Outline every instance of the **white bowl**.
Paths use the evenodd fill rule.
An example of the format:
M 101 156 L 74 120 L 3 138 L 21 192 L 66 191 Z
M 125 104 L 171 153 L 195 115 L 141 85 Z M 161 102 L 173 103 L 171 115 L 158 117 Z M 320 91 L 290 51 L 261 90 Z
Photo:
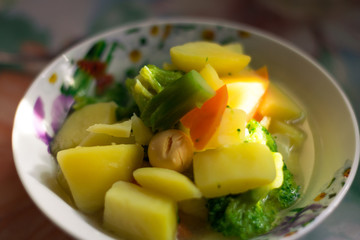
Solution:
M 299 165 L 304 175 L 305 192 L 293 211 L 286 211 L 284 221 L 270 233 L 259 238 L 271 239 L 283 237 L 294 239 L 304 235 L 313 229 L 332 212 L 344 197 L 354 179 L 359 159 L 359 130 L 353 110 L 347 98 L 334 79 L 312 59 L 294 46 L 268 34 L 244 25 L 212 20 L 198 20 L 172 19 L 168 20 L 155 20 L 127 25 L 90 39 L 74 47 L 57 58 L 39 74 L 19 104 L 16 114 L 13 131 L 13 152 L 17 171 L 26 190 L 37 206 L 56 224 L 75 238 L 84 239 L 114 239 L 101 227 L 101 221 L 84 215 L 74 208 L 56 181 L 56 163 L 48 151 L 48 144 L 55 131 L 64 119 L 71 100 L 60 96 L 60 87 L 62 83 L 71 81 L 75 68 L 74 61 L 81 59 L 90 47 L 99 40 L 105 40 L 109 49 L 112 42 L 119 42 L 108 70 L 118 79 L 125 79 L 127 73 L 142 66 L 146 63 L 161 64 L 169 61 L 169 50 L 171 46 L 194 40 L 209 39 L 222 43 L 239 40 L 244 46 L 245 52 L 252 56 L 251 66 L 255 67 L 268 66 L 270 78 L 286 90 L 305 108 L 307 115 L 306 128 L 310 128 L 312 134 L 308 135 L 305 145 L 307 154 L 299 157 L 302 161 Z M 129 56 L 135 49 L 141 58 L 133 59 Z

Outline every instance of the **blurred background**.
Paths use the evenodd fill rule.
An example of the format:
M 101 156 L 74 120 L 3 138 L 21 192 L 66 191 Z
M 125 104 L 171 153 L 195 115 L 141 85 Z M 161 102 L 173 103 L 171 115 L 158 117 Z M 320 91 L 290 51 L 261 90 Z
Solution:
M 34 78 L 42 68 L 60 53 L 88 37 L 130 22 L 147 20 L 153 18 L 188 17 L 220 19 L 249 25 L 274 34 L 290 42 L 306 52 L 332 74 L 349 97 L 359 120 L 360 118 L 360 1 L 356 0 L 199 0 L 79 0 L 0 0 L 0 166 L 0 239 L 69 239 L 67 235 L 53 225 L 33 204 L 22 187 L 16 173 L 11 150 L 11 137 L 12 123 L 17 104 Z M 360 239 L 360 213 L 360 194 L 360 178 L 359 175 L 345 200 L 329 218 L 307 237 L 307 239 Z

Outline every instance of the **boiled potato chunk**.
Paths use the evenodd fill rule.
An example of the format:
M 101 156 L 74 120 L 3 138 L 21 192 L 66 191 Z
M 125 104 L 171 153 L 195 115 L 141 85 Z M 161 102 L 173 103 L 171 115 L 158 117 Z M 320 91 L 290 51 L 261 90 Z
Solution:
M 231 43 L 224 45 L 224 47 L 232 51 L 242 54 L 244 54 L 244 49 L 242 45 L 242 44 L 234 42 L 235 43 Z
M 101 133 L 90 133 L 80 142 L 79 146 L 101 146 L 115 144 L 135 144 L 136 142 L 133 136 L 127 137 L 117 137 L 111 136 L 107 134 Z
M 238 72 L 244 68 L 249 63 L 251 58 L 249 56 L 235 52 L 220 45 L 216 43 L 201 41 L 196 42 L 190 42 L 183 45 L 175 46 L 170 49 L 170 54 L 172 62 L 178 69 L 187 72 L 191 70 L 199 71 L 208 63 L 214 68 L 219 75 L 228 75 L 229 73 L 233 73 Z
M 244 140 L 245 135 L 246 119 L 246 113 L 240 109 L 236 109 L 226 108 L 222 117 L 220 124 L 218 128 L 205 147 L 205 149 L 213 149 L 217 148 L 221 146 L 241 144 Z
M 283 181 L 283 167 L 284 165 L 282 155 L 278 152 L 274 152 L 272 153 L 275 165 L 276 171 L 276 176 L 274 180 L 268 185 L 269 189 L 279 188 L 282 185 Z
M 304 113 L 298 104 L 284 93 L 279 87 L 273 84 L 270 84 L 267 93 L 266 93 L 262 102 L 258 110 L 261 115 L 265 116 L 269 116 L 274 119 L 283 120 L 295 120 L 303 118 Z
M 200 198 L 202 195 L 198 188 L 194 184 L 193 182 L 184 175 L 176 171 L 168 169 L 163 168 L 151 167 L 145 168 L 140 168 L 134 171 L 133 175 L 135 179 L 139 184 L 145 188 L 164 195 L 167 196 L 176 201 L 180 201 L 188 199 L 196 198 Z
M 109 124 L 100 123 L 92 125 L 86 130 L 93 133 L 101 133 L 116 137 L 123 137 L 125 138 L 130 137 L 131 131 L 132 122 L 131 120 L 127 120 L 119 123 Z
M 215 91 L 225 84 L 224 83 L 219 77 L 216 71 L 210 64 L 206 64 L 203 69 L 199 72 L 201 76 L 202 76 L 212 89 L 216 90 Z
M 97 123 L 104 123 L 108 124 L 115 123 L 116 119 L 116 111 L 117 105 L 113 102 L 106 103 L 99 103 L 88 105 L 72 113 L 65 121 L 61 128 L 55 136 L 53 140 L 50 145 L 51 152 L 56 156 L 57 152 L 64 149 L 72 148 L 79 145 L 82 140 L 88 136 L 89 132 L 85 130 L 90 126 Z
M 300 129 L 293 125 L 277 120 L 272 120 L 270 125 L 269 127 L 269 131 L 273 134 L 278 135 L 276 134 L 281 134 L 289 137 L 291 147 L 298 149 L 301 147 L 306 137 L 305 133 Z
M 284 164 L 282 154 L 278 152 L 272 152 L 276 170 L 276 176 L 274 180 L 270 183 L 253 190 L 252 192 L 252 196 L 256 199 L 260 199 L 264 198 L 268 194 L 270 190 L 281 187 L 283 183 L 284 177 L 283 172 L 283 168 Z
M 125 239 L 136 240 L 140 239 L 155 240 L 167 240 L 176 239 L 177 221 L 177 207 L 176 202 L 160 194 L 156 194 L 149 190 L 128 182 L 119 181 L 114 184 L 106 194 L 105 198 L 104 221 L 105 228 L 109 229 Z
M 242 143 L 237 145 L 232 145 L 228 147 L 220 148 L 212 150 L 208 150 L 195 154 L 193 163 L 195 183 L 205 197 L 209 198 L 222 196 L 230 194 L 238 194 L 270 183 L 276 178 L 276 169 L 273 157 L 271 152 L 267 146 L 259 143 Z
M 131 116 L 132 125 L 132 129 L 135 140 L 138 144 L 144 145 L 148 145 L 150 141 L 153 136 L 153 134 L 150 128 L 146 126 L 140 118 L 134 113 L 132 117 Z
M 260 76 L 254 72 L 248 71 L 238 75 L 229 76 L 221 78 L 227 86 L 228 90 L 228 104 L 231 108 L 240 109 L 246 112 L 247 116 L 247 120 L 250 120 L 254 115 L 262 99 L 268 88 L 269 84 L 269 80 Z
M 133 171 L 141 166 L 143 157 L 143 148 L 135 144 L 124 144 L 120 145 L 99 146 L 91 147 L 78 147 L 59 151 L 57 155 L 57 159 L 60 167 L 68 184 L 76 205 L 81 211 L 88 213 L 96 212 L 102 208 L 104 203 L 104 197 L 106 192 L 111 186 L 115 182 L 119 180 L 130 181 L 133 179 L 132 175 Z

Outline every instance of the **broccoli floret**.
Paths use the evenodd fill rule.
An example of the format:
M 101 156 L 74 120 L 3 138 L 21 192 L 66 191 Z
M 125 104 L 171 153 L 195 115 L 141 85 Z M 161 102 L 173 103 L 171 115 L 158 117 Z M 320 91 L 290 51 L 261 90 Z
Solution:
M 296 184 L 293 174 L 289 171 L 286 165 L 284 163 L 283 170 L 283 174 L 284 178 L 283 183 L 280 188 L 278 188 L 274 189 L 269 192 L 269 199 L 270 199 L 276 202 L 275 203 L 279 204 L 279 208 L 287 208 L 294 204 L 297 199 L 299 198 L 300 194 L 300 186 Z
M 282 168 L 283 172 L 283 184 L 278 188 L 272 189 L 260 188 L 251 190 L 241 194 L 224 196 L 222 197 L 207 199 L 208 217 L 208 222 L 212 228 L 226 236 L 234 236 L 240 239 L 246 239 L 263 234 L 271 230 L 275 225 L 277 214 L 280 210 L 290 207 L 299 197 L 299 192 L 300 188 L 296 183 L 293 176 L 284 163 Z M 262 126 L 259 122 L 252 120 L 247 124 L 248 133 L 246 136 L 246 142 L 258 142 L 262 144 L 266 144 L 272 152 L 277 152 L 277 147 L 276 142 L 266 128 Z
M 249 198 L 249 194 L 244 194 L 240 195 L 230 195 L 223 197 L 208 199 L 207 203 L 207 207 L 209 210 L 208 220 L 212 228 L 226 236 L 235 236 L 240 238 L 238 239 L 248 239 L 265 233 L 271 230 L 274 221 L 276 217 L 276 209 L 267 203 L 266 199 L 257 202 Z
M 246 126 L 248 133 L 245 137 L 245 142 L 257 142 L 262 144 L 266 144 L 272 152 L 277 152 L 277 145 L 274 139 L 267 129 L 263 126 L 257 121 L 253 119 L 251 120 L 250 120 Z
M 284 181 L 281 187 L 270 191 L 264 198 L 257 200 L 252 193 L 253 189 L 243 194 L 229 195 L 222 197 L 207 199 L 208 217 L 208 222 L 212 228 L 226 236 L 235 236 L 240 238 L 238 239 L 248 239 L 265 233 L 271 230 L 275 226 L 275 222 L 278 212 L 281 210 L 291 206 L 299 197 L 299 187 L 295 182 L 292 175 L 284 164 Z

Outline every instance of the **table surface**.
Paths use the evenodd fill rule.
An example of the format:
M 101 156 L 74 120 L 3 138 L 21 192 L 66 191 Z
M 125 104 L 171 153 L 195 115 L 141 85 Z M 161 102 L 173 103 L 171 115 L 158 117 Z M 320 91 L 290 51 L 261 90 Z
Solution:
M 267 0 L 247 1 L 229 0 L 215 1 L 199 0 L 195 3 L 189 0 L 176 1 L 166 0 L 123 0 L 119 1 L 111 0 L 48 1 L 44 0 L 15 0 L 0 2 L 0 128 L 0 239 L 73 239 L 53 224 L 34 204 L 25 191 L 16 172 L 12 154 L 11 141 L 12 124 L 17 105 L 36 75 L 44 65 L 62 50 L 87 37 L 108 29 L 128 22 L 158 17 L 180 16 L 218 18 L 247 24 L 273 33 L 293 43 L 312 56 L 332 74 L 342 87 L 352 103 L 358 119 L 360 115 L 360 43 L 360 2 L 353 0 L 342 1 L 336 0 L 320 1 L 304 0 L 300 6 L 299 1 Z M 360 178 L 358 173 L 353 185 L 344 200 L 331 216 L 307 236 L 306 239 L 347 239 L 354 240 L 360 239 Z M 19 54 L 35 61 L 28 62 L 21 58 L 11 57 L 14 61 L 5 63 L 4 59 L 10 59 L 8 54 Z

